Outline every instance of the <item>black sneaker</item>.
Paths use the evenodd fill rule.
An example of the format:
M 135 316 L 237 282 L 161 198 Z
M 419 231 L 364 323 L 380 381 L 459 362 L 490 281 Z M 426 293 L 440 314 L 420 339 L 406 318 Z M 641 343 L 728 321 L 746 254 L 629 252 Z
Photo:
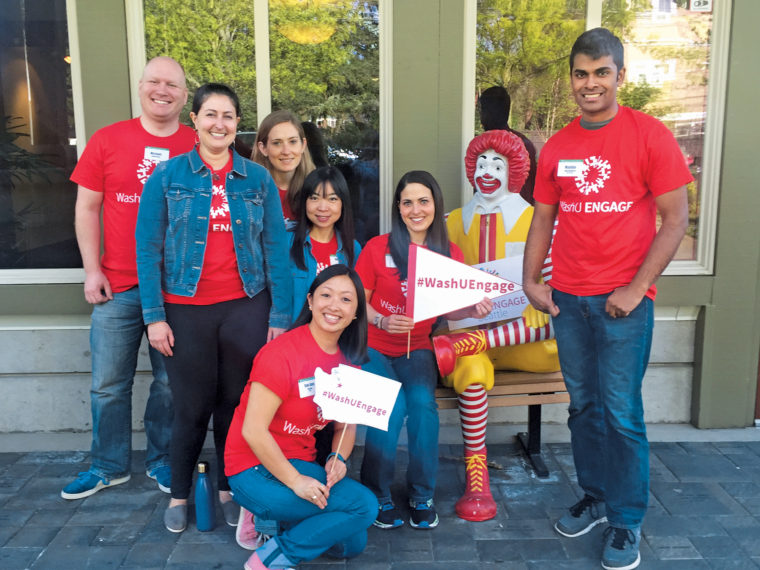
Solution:
M 396 506 L 392 501 L 387 501 L 380 505 L 377 517 L 373 524 L 377 527 L 383 529 L 390 529 L 397 528 L 403 525 L 404 523 Z
M 410 523 L 413 528 L 422 529 L 431 529 L 436 527 L 439 523 L 439 519 L 433 503 L 432 499 L 416 502 L 410 501 L 411 512 Z

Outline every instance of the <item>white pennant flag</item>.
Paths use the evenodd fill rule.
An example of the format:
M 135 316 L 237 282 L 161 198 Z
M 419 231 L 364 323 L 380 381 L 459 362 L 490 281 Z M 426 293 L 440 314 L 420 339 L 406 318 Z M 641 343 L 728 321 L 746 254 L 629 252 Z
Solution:
M 339 365 L 328 374 L 318 367 L 315 372 L 315 389 L 314 402 L 322 408 L 322 418 L 350 424 L 361 424 L 387 431 L 389 419 L 401 386 L 400 382 L 370 373 L 354 367 Z
M 406 314 L 411 317 L 415 323 L 476 304 L 485 297 L 492 299 L 522 290 L 521 285 L 470 266 L 410 243 L 409 256 L 409 265 Z

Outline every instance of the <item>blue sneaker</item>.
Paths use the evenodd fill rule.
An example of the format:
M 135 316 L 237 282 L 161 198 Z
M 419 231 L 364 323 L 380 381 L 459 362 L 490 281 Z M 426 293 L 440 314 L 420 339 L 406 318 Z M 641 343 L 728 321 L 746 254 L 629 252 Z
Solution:
M 586 534 L 596 526 L 607 521 L 605 507 L 604 503 L 589 495 L 585 495 L 582 499 L 570 508 L 567 513 L 560 518 L 554 525 L 556 531 L 566 537 L 574 538 Z
M 171 493 L 171 468 L 167 465 L 162 465 L 146 472 L 146 475 L 150 478 L 156 481 L 160 490 L 165 493 Z
M 609 526 L 604 533 L 604 545 L 602 559 L 602 567 L 607 570 L 631 570 L 638 567 L 641 559 L 639 549 L 640 539 L 641 533 L 640 528 L 630 529 L 626 529 Z
M 439 523 L 439 519 L 432 499 L 425 501 L 418 501 L 416 502 L 410 501 L 411 512 L 410 517 L 410 523 L 413 528 L 420 529 L 431 529 L 436 527 Z
M 84 498 L 94 494 L 100 490 L 109 487 L 125 483 L 130 480 L 130 473 L 125 476 L 111 479 L 102 478 L 89 471 L 84 472 L 80 472 L 75 480 L 64 487 L 60 494 L 62 498 L 71 500 Z

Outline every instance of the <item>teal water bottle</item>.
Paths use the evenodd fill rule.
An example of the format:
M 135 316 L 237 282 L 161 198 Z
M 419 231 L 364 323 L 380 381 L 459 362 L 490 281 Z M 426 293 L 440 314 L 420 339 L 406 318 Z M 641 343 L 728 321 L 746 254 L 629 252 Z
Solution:
M 212 531 L 215 525 L 215 514 L 213 496 L 213 488 L 208 476 L 209 472 L 209 464 L 206 462 L 198 462 L 198 471 L 195 486 L 195 504 L 196 524 L 199 531 Z

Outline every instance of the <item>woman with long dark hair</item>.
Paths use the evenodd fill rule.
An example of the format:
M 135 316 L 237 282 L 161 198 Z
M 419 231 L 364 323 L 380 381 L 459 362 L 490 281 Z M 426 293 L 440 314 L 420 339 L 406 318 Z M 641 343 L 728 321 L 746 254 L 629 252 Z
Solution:
M 403 520 L 391 497 L 390 491 L 395 465 L 397 441 L 406 416 L 409 444 L 409 465 L 407 473 L 408 498 L 411 510 L 410 523 L 414 528 L 430 529 L 438 525 L 438 519 L 433 502 L 438 463 L 438 413 L 434 394 L 437 381 L 437 372 L 430 335 L 435 318 L 416 323 L 405 315 L 409 245 L 413 243 L 459 261 L 464 259 L 457 245 L 449 242 L 444 217 L 443 197 L 438 183 L 429 172 L 412 170 L 401 177 L 394 193 L 391 233 L 375 237 L 367 243 L 358 260 L 356 269 L 362 280 L 367 300 L 368 319 L 373 325 L 368 336 L 370 362 L 364 369 L 401 382 L 402 386 L 386 432 L 368 427 L 361 473 L 362 482 L 375 493 L 380 506 L 375 525 L 381 528 L 393 528 L 403 525 Z M 485 299 L 476 305 L 450 314 L 449 318 L 458 319 L 468 317 L 481 318 L 489 313 L 492 306 L 490 300 Z
M 312 282 L 299 316 L 290 330 L 265 346 L 254 361 L 249 380 L 231 423 L 225 455 L 227 473 L 237 501 L 247 510 L 266 519 L 278 521 L 285 530 L 260 546 L 244 565 L 249 570 L 290 567 L 325 554 L 342 558 L 358 555 L 366 545 L 367 529 L 375 518 L 377 503 L 372 493 L 359 483 L 347 477 L 346 461 L 354 445 L 356 425 L 337 423 L 331 451 L 324 468 L 316 462 L 315 434 L 327 424 L 313 398 L 315 369 L 320 368 L 327 373 L 340 364 L 361 365 L 366 359 L 367 319 L 363 287 L 357 274 L 342 263 L 324 269 Z
M 344 177 L 336 167 L 326 166 L 312 171 L 306 178 L 297 198 L 298 221 L 294 229 L 289 235 L 290 269 L 293 280 L 293 312 L 294 318 L 302 305 L 309 286 L 318 273 L 328 266 L 340 263 L 353 267 L 361 249 L 354 237 L 353 215 L 349 191 Z

